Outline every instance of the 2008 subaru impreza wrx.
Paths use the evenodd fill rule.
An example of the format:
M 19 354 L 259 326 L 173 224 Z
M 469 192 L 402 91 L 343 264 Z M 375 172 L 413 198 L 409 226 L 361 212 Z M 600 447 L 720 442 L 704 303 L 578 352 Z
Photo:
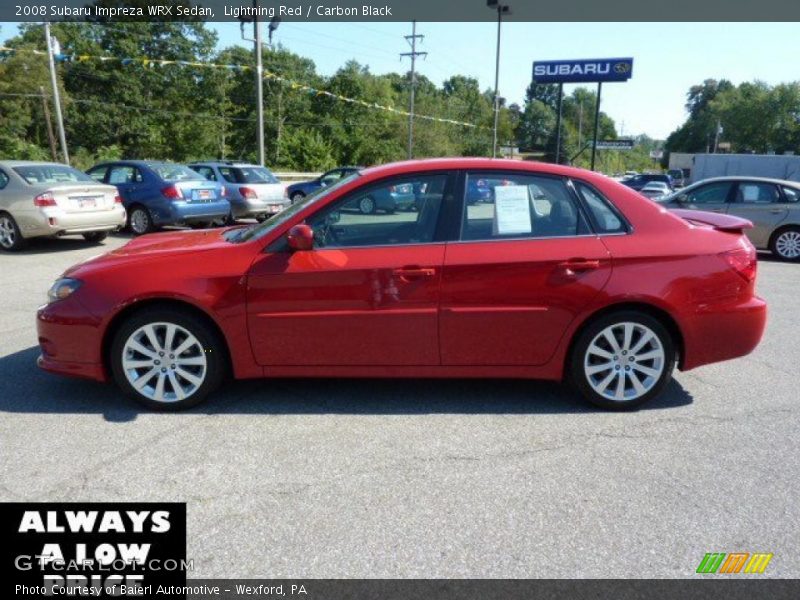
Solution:
M 759 342 L 765 325 L 767 305 L 754 294 L 757 254 L 743 232 L 751 223 L 735 217 L 691 211 L 674 215 L 626 187 L 595 173 L 561 166 L 487 159 L 440 159 L 400 163 L 362 170 L 260 224 L 207 231 L 170 232 L 143 236 L 102 257 L 70 268 L 50 289 L 50 303 L 38 311 L 40 365 L 49 371 L 101 380 L 112 379 L 134 398 L 155 409 L 182 409 L 204 400 L 230 372 L 234 377 L 500 377 L 569 380 L 594 404 L 611 409 L 632 409 L 661 393 L 676 365 L 683 370 L 748 354 Z M 363 214 L 361 200 L 400 186 L 415 190 L 415 211 Z M 472 180 L 495 182 L 488 202 L 467 202 Z

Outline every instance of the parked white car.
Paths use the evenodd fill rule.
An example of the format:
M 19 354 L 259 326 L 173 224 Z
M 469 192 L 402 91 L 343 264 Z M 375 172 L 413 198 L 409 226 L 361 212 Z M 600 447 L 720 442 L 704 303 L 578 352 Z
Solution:
M 64 164 L 26 161 L 0 161 L 0 246 L 4 251 L 20 250 L 30 238 L 46 236 L 81 235 L 89 242 L 98 243 L 104 240 L 109 232 L 125 225 L 126 214 L 116 188 L 112 186 L 98 183 L 82 172 Z

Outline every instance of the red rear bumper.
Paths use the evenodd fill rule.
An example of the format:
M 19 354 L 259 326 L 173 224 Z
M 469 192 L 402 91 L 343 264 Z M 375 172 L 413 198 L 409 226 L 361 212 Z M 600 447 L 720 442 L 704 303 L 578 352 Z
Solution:
M 731 359 L 747 355 L 754 350 L 762 338 L 765 328 L 767 316 L 767 303 L 756 295 L 752 298 L 742 303 L 723 308 L 718 306 L 696 313 L 687 319 L 691 321 L 682 327 L 684 334 L 684 355 L 681 369 L 686 370 L 707 364 Z

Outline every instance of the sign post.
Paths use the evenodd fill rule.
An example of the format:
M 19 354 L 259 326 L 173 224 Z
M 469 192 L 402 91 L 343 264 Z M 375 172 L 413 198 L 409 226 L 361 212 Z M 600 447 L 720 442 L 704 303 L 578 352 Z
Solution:
M 556 151 L 556 163 L 560 162 L 561 132 L 561 112 L 564 83 L 598 83 L 595 113 L 594 137 L 592 148 L 591 170 L 595 168 L 595 156 L 599 126 L 599 111 L 602 87 L 602 82 L 625 82 L 632 76 L 633 58 L 612 58 L 610 59 L 592 59 L 549 61 L 537 61 L 533 63 L 533 82 L 539 84 L 559 84 Z

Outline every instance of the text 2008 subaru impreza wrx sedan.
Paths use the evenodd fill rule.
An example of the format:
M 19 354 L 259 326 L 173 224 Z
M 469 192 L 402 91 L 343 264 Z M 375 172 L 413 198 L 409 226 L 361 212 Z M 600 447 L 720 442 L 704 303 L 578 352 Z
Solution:
M 148 234 L 117 250 L 69 269 L 50 289 L 50 302 L 38 311 L 40 365 L 49 371 L 104 381 L 113 378 L 122 389 L 151 408 L 182 409 L 204 400 L 229 373 L 236 377 L 482 377 L 536 378 L 571 381 L 591 403 L 610 409 L 634 408 L 662 392 L 676 365 L 683 370 L 748 354 L 759 342 L 765 325 L 766 304 L 754 294 L 757 254 L 743 233 L 750 222 L 730 216 L 697 212 L 670 213 L 626 187 L 595 173 L 560 166 L 487 159 L 441 159 L 394 164 L 362 170 L 260 224 L 207 231 Z M 400 185 L 414 188 L 415 211 L 364 214 L 359 205 Z M 467 193 L 473 180 L 495 182 L 489 202 L 467 203 Z

